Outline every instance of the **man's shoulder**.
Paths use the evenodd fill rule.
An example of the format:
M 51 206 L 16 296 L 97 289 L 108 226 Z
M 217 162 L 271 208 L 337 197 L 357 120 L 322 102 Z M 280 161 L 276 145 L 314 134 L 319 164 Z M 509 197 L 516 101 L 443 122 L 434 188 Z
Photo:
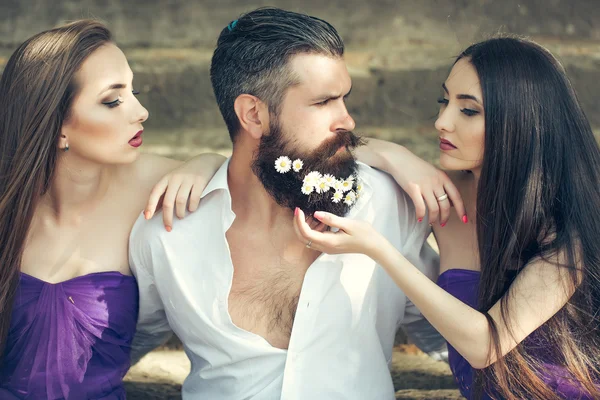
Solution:
M 158 211 L 150 220 L 146 220 L 143 214 L 140 215 L 135 222 L 132 228 L 129 239 L 130 252 L 139 248 L 149 249 L 159 242 L 164 234 L 168 233 L 164 227 L 162 211 Z
M 408 196 L 397 183 L 392 176 L 384 172 L 359 162 L 358 177 L 362 180 L 366 187 L 371 193 L 369 201 L 383 207 L 394 204 L 397 206 L 399 202 L 406 203 L 407 197 Z

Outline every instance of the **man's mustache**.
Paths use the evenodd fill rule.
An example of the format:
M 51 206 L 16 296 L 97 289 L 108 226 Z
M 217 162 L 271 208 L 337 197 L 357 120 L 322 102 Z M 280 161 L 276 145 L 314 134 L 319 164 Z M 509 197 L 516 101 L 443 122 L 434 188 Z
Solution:
M 342 131 L 340 132 L 336 132 L 336 136 L 325 142 L 320 145 L 314 152 L 314 154 L 318 154 L 325 158 L 331 158 L 336 154 L 340 147 L 345 147 L 348 149 L 353 149 L 357 147 L 365 144 L 365 142 L 362 138 L 351 131 Z

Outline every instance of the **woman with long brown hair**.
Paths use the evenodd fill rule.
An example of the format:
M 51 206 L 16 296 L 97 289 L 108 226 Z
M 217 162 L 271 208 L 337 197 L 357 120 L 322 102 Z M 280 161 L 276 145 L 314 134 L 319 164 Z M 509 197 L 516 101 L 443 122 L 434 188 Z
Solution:
M 330 253 L 364 253 L 378 262 L 449 343 L 449 362 L 463 395 L 470 398 L 549 399 L 600 399 L 600 156 L 600 149 L 563 68 L 546 49 L 530 41 L 507 37 L 488 40 L 469 47 L 458 58 L 442 87 L 439 115 L 435 125 L 440 137 L 440 163 L 460 192 L 466 212 L 461 218 L 449 214 L 448 187 L 443 184 L 433 186 L 423 197 L 436 214 L 443 207 L 445 211 L 440 223 L 434 223 L 433 228 L 440 250 L 441 273 L 436 286 L 368 224 L 318 212 L 313 217 L 329 226 L 339 228 L 338 232 L 312 230 L 305 222 L 303 212 L 298 209 L 294 220 L 300 237 L 315 249 Z M 392 144 L 372 141 L 374 152 L 364 149 L 363 159 L 375 166 L 387 170 L 401 182 L 409 181 L 406 163 Z
M 82 20 L 37 34 L 22 44 L 9 59 L 0 82 L 0 398 L 68 399 L 125 399 L 122 380 L 129 366 L 129 353 L 138 313 L 138 288 L 128 266 L 128 239 L 131 228 L 144 206 L 154 184 L 181 163 L 160 157 L 140 155 L 137 148 L 142 144 L 143 123 L 149 115 L 137 100 L 132 85 L 133 75 L 124 55 L 114 43 L 107 28 L 96 20 Z M 168 192 L 186 200 L 190 192 L 197 199 L 204 185 L 183 184 L 180 178 L 173 192 L 173 181 Z M 209 157 L 195 166 L 209 177 L 222 161 L 221 157 Z M 172 206 L 174 195 L 167 201 Z

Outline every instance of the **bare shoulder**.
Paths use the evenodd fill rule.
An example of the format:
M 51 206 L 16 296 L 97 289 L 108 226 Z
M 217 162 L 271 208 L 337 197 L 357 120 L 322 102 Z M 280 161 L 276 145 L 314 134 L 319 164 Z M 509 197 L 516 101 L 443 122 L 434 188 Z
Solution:
M 183 162 L 156 155 L 142 153 L 138 159 L 131 164 L 120 167 L 119 175 L 125 183 L 140 187 L 149 191 L 160 179 L 169 172 L 180 166 Z

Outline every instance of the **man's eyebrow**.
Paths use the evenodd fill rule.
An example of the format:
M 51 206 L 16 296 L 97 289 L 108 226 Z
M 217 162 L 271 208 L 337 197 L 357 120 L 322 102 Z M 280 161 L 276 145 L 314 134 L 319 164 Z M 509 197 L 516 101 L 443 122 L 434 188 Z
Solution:
M 455 96 L 458 99 L 462 99 L 462 100 L 466 99 L 473 100 L 480 104 L 482 104 L 482 102 L 475 96 L 468 94 L 459 94 Z M 444 82 L 442 85 L 442 87 L 447 94 L 449 95 L 449 92 Z
M 317 101 L 319 102 L 327 100 L 334 100 L 338 99 L 343 96 L 339 94 L 325 94 L 314 98 L 313 101 Z M 352 86 L 350 89 L 343 97 L 345 99 L 350 95 L 352 91 Z

